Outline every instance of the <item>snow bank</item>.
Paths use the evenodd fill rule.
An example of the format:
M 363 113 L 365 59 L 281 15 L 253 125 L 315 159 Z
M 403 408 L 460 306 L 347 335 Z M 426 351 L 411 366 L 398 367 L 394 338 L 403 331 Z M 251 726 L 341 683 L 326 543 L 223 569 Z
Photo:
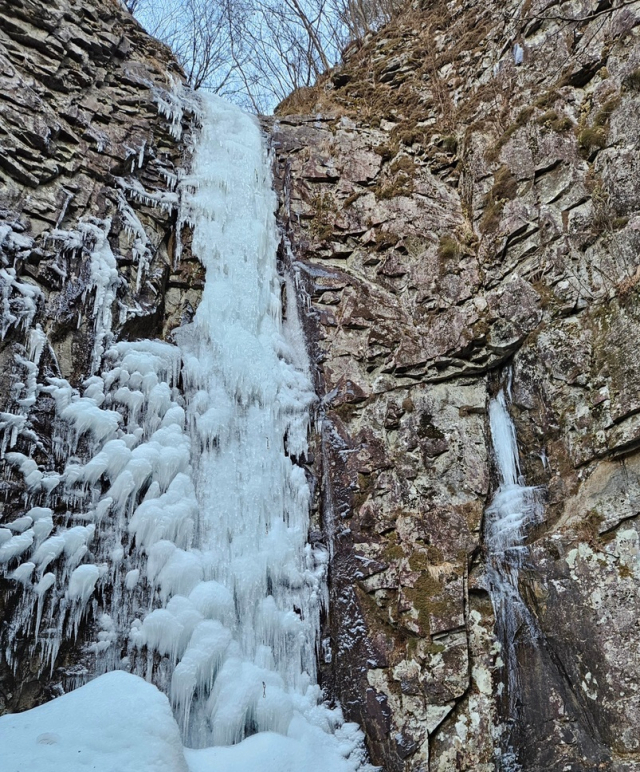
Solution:
M 262 732 L 247 738 L 239 744 L 231 747 L 214 747 L 197 750 L 188 749 L 184 751 L 190 772 L 354 772 L 354 761 L 346 758 L 355 748 L 355 725 L 351 724 L 342 726 L 342 736 L 338 741 L 318 727 L 314 727 L 302 722 L 295 722 L 288 737 L 272 732 Z M 292 735 L 298 730 L 297 736 Z
M 102 676 L 72 692 L 34 709 L 22 713 L 0 717 L 0 766 L 4 772 L 141 772 L 189 772 L 184 757 L 178 728 L 165 695 L 139 677 L 117 671 Z

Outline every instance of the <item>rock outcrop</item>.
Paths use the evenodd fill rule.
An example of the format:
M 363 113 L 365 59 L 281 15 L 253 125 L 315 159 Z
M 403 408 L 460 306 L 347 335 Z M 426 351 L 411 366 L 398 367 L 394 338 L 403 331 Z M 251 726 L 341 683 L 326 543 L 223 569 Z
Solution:
M 503 4 L 425 2 L 347 53 L 345 64 L 312 89 L 297 92 L 281 106 L 273 134 L 283 222 L 309 302 L 308 326 L 321 398 L 318 447 L 319 513 L 333 552 L 324 677 L 350 716 L 366 728 L 373 759 L 389 772 L 403 771 L 640 769 L 638 494 L 640 373 L 635 354 L 639 344 L 640 216 L 637 133 L 640 98 L 639 15 L 633 4 L 532 2 Z M 519 689 L 517 715 L 510 715 L 502 693 L 505 668 L 496 636 L 484 565 L 483 512 L 497 484 L 486 415 L 487 399 L 508 380 L 526 484 L 538 486 L 545 501 L 544 522 L 533 529 L 519 587 L 541 633 L 536 645 L 517 645 Z

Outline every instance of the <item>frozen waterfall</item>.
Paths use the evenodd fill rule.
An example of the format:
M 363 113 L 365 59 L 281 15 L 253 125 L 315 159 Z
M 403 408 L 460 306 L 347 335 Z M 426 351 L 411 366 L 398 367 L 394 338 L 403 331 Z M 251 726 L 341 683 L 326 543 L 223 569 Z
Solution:
M 502 680 L 498 688 L 498 696 L 503 704 L 503 711 L 511 722 L 517 720 L 519 683 L 516 647 L 523 636 L 535 641 L 538 635 L 536 623 L 521 597 L 518 582 L 519 572 L 527 553 L 524 543 L 528 528 L 540 521 L 541 511 L 538 489 L 525 485 L 521 472 L 515 428 L 509 414 L 505 392 L 501 390 L 489 405 L 489 421 L 495 461 L 499 477 L 499 485 L 485 514 L 485 540 L 487 551 L 487 580 L 496 620 L 496 632 L 500 645 L 504 671 Z M 504 729 L 502 756 L 499 760 L 499 769 L 503 772 L 517 772 L 520 768 L 509 741 L 509 724 Z
M 315 674 L 320 612 L 327 599 L 325 550 L 307 544 L 311 492 L 304 468 L 310 407 L 315 400 L 291 277 L 279 277 L 276 262 L 277 236 L 268 158 L 257 122 L 218 98 L 208 97 L 202 102 L 202 128 L 189 177 L 181 180 L 182 220 L 193 227 L 193 250 L 206 268 L 205 288 L 194 321 L 175 331 L 175 345 L 158 341 L 112 342 L 110 315 L 98 308 L 101 366 L 79 392 L 59 377 L 40 388 L 57 402 L 56 453 L 68 460 L 64 472 L 48 483 L 29 458 L 16 453 L 13 461 L 42 505 L 26 507 L 24 527 L 3 534 L 0 557 L 11 578 L 25 587 L 13 633 L 31 636 L 33 650 L 52 666 L 62 640 L 76 636 L 81 620 L 90 610 L 99 623 L 91 649 L 97 673 L 122 669 L 150 680 L 168 694 L 186 746 L 200 750 L 184 750 L 191 769 L 249 772 L 273 767 L 294 772 L 353 772 L 366 766 L 360 730 L 325 705 Z M 84 513 L 78 522 L 54 529 L 48 495 L 65 497 Z M 282 321 L 281 282 L 289 282 L 286 322 Z M 102 297 L 113 300 L 110 275 L 104 274 Z M 98 224 L 95 251 L 110 250 Z
M 160 564 L 161 592 L 168 602 L 143 620 L 133 637 L 137 646 L 169 654 L 175 664 L 169 688 L 188 742 L 196 746 L 233 744 L 251 733 L 270 730 L 286 733 L 298 701 L 315 685 L 315 651 L 324 587 L 325 553 L 306 546 L 310 494 L 304 470 L 291 459 L 305 457 L 309 407 L 314 398 L 306 368 L 306 352 L 292 313 L 289 317 L 292 330 L 281 329 L 280 282 L 276 269 L 275 200 L 259 131 L 253 120 L 221 101 L 207 101 L 201 138 L 193 161 L 194 175 L 182 184 L 194 189 L 187 197 L 187 214 L 194 227 L 193 250 L 206 267 L 206 285 L 194 322 L 178 331 L 187 427 L 190 442 L 195 518 L 179 525 L 174 542 L 160 537 L 162 514 L 135 513 L 130 525 L 138 543 Z M 179 531 L 194 528 L 194 548 L 181 554 L 176 543 L 190 540 Z
M 538 517 L 538 505 L 535 488 L 524 485 L 521 473 L 515 429 L 509 414 L 504 391 L 500 391 L 496 398 L 489 403 L 489 416 L 491 435 L 496 464 L 500 478 L 500 484 L 486 513 L 486 537 L 487 545 L 492 555 L 503 555 L 509 550 L 517 554 L 526 534 L 527 528 L 536 522 Z

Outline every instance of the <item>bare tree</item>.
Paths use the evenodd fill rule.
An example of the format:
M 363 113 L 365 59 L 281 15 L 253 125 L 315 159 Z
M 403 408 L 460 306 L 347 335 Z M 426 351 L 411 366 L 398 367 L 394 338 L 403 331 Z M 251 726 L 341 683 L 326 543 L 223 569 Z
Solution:
M 140 0 L 123 0 L 124 5 L 131 14 L 135 15 L 140 5 Z
M 268 112 L 295 89 L 315 83 L 319 75 L 335 64 L 346 45 L 389 20 L 392 10 L 401 0 L 125 0 L 149 32 L 170 45 L 181 63 L 193 88 L 206 88 L 231 98 L 258 112 Z
M 170 46 L 184 69 L 190 85 L 195 89 L 205 87 L 217 92 L 224 92 L 232 77 L 232 69 L 229 65 L 231 40 L 237 32 L 238 19 L 243 9 L 243 0 L 126 0 L 138 4 L 136 15 L 150 33 Z

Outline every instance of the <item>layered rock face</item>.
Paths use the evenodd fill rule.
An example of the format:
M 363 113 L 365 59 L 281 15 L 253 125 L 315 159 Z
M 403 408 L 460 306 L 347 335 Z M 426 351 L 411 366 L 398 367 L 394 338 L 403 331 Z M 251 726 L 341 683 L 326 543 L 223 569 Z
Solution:
M 329 688 L 367 731 L 373 759 L 388 771 L 640 769 L 639 524 L 640 423 L 639 315 L 640 182 L 637 145 L 640 110 L 640 17 L 634 4 L 532 2 L 524 4 L 424 3 L 347 54 L 346 63 L 313 89 L 296 93 L 281 106 L 273 137 L 282 203 L 280 213 L 309 302 L 308 325 L 321 397 L 317 465 L 320 517 L 333 554 L 324 675 Z M 518 585 L 536 632 L 516 631 L 513 694 L 507 695 L 505 653 L 495 632 L 482 516 L 498 484 L 487 418 L 487 401 L 502 387 L 509 390 L 524 479 L 543 500 L 543 521 L 530 531 Z
M 2 309 L 0 360 L 0 426 L 2 437 L 1 527 L 11 525 L 13 536 L 28 526 L 18 519 L 32 506 L 45 505 L 53 510 L 53 528 L 74 524 L 84 504 L 69 505 L 60 487 L 49 489 L 68 460 L 56 437 L 60 424 L 53 397 L 45 391 L 49 384 L 66 382 L 79 390 L 95 370 L 113 331 L 116 338 L 165 337 L 194 311 L 202 282 L 202 267 L 191 260 L 187 246 L 176 263 L 177 177 L 188 153 L 192 118 L 177 95 L 183 78 L 170 52 L 148 36 L 116 2 L 0 2 L 0 242 Z M 26 636 L 16 622 L 28 592 L 16 581 L 0 580 L 0 617 L 3 621 L 0 661 L 0 712 L 25 709 L 57 693 L 64 675 L 65 688 L 82 658 L 83 629 L 76 642 L 67 641 L 47 675 L 37 676 L 42 667 L 41 654 L 32 654 L 32 636 Z M 86 442 L 80 437 L 77 455 L 82 459 Z M 33 467 L 22 464 L 25 456 L 33 460 Z M 4 658 L 13 650 L 11 666 Z M 4 569 L 12 562 L 3 554 Z

